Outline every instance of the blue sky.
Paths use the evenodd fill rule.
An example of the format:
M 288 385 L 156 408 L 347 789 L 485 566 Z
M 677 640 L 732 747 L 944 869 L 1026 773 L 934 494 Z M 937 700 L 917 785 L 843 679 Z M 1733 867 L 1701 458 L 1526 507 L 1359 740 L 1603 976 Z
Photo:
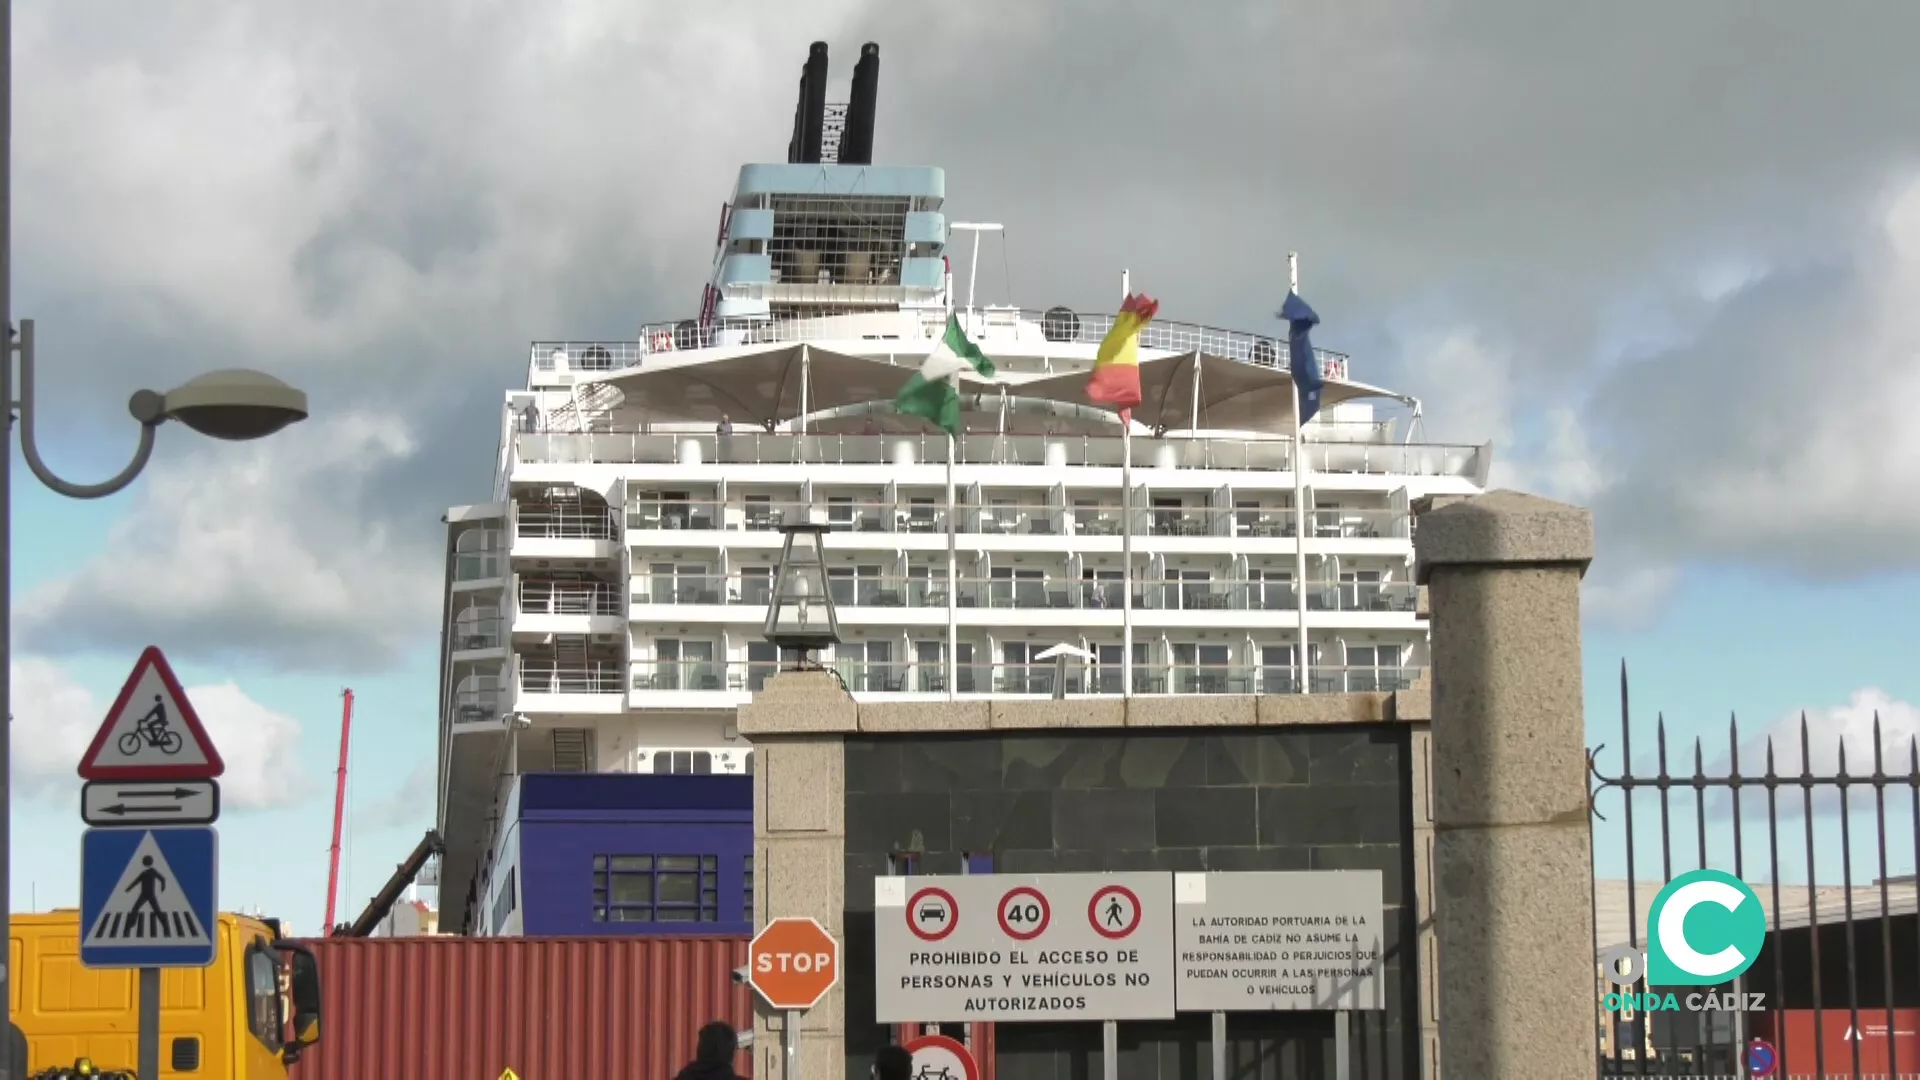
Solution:
M 237 679 L 248 698 L 297 723 L 297 800 L 260 811 L 228 807 L 219 825 L 222 847 L 222 905 L 230 909 L 263 910 L 309 932 L 322 924 L 343 689 L 351 684 L 356 696 L 349 776 L 349 813 L 343 833 L 341 919 L 351 918 L 433 823 L 434 795 L 431 778 L 435 738 L 437 638 L 423 627 L 418 648 L 390 673 L 354 679 L 282 674 L 177 660 L 173 664 L 186 688 Z M 79 886 L 79 781 L 69 767 L 44 789 L 15 794 L 12 900 L 15 911 L 75 904 Z M 78 570 L 101 549 L 99 538 L 124 511 L 127 494 L 97 502 L 68 501 L 42 489 L 23 465 L 15 465 L 15 594 Z M 89 734 L 104 716 L 139 653 L 122 651 L 89 655 L 63 665 L 71 680 L 91 693 L 100 715 L 82 723 Z M 229 756 L 228 790 L 242 763 Z M 76 463 L 92 455 L 61 455 Z M 26 703 L 15 697 L 16 717 Z M 86 480 L 77 463 L 69 471 Z
M 359 696 L 346 907 L 352 912 L 429 825 L 443 507 L 481 500 L 489 489 L 500 391 L 522 377 L 530 338 L 627 338 L 640 323 L 694 316 L 722 202 L 742 162 L 779 159 L 791 131 L 794 68 L 813 39 L 832 43 L 840 89 L 860 42 L 883 44 L 876 160 L 946 167 L 950 217 L 1005 223 L 979 274 L 983 298 L 1107 311 L 1123 267 L 1170 319 L 1257 330 L 1284 293 L 1286 251 L 1300 252 L 1303 290 L 1324 320 L 1316 342 L 1353 353 L 1353 377 L 1420 397 L 1427 440 L 1496 444 L 1495 482 L 1593 508 L 1599 552 L 1586 589 L 1591 740 L 1615 744 L 1617 666 L 1631 664 L 1637 717 L 1666 713 L 1676 738 L 1719 733 L 1730 710 L 1758 732 L 1805 709 L 1823 735 L 1814 763 L 1871 748 L 1859 713 L 1879 703 L 1901 747 L 1920 729 L 1911 651 L 1920 610 L 1920 424 L 1920 128 L 1917 6 L 1890 5 L 1811 25 L 1792 4 L 1704 0 L 1663 10 L 1658 35 L 1631 5 L 1569 7 L 1544 20 L 1526 0 L 1432 0 L 1383 18 L 1364 5 L 1322 9 L 1304 22 L 1269 5 L 1142 6 L 1122 20 L 1091 0 L 937 6 L 837 0 L 786 8 L 567 0 L 471 13 L 451 0 L 385 6 L 22 0 L 15 4 L 13 312 L 38 319 L 47 456 L 80 480 L 111 474 L 132 446 L 125 397 L 219 367 L 261 367 L 310 392 L 314 419 L 258 445 L 216 445 L 170 429 L 140 485 L 98 505 L 67 504 L 15 476 L 15 907 L 71 901 L 78 820 L 71 761 L 143 645 L 166 648 L 211 726 L 227 731 L 226 899 L 318 927 L 342 686 Z M 1111 168 L 1113 130 L 1135 133 L 1124 169 Z

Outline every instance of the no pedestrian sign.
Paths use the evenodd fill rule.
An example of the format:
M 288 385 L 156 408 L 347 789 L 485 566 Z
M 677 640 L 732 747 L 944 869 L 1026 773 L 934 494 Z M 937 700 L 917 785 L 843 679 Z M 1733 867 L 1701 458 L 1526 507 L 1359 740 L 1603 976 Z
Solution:
M 1124 874 L 982 875 L 878 878 L 875 882 L 876 1018 L 879 1023 L 1169 1019 L 1175 1015 L 1172 878 L 1164 873 Z

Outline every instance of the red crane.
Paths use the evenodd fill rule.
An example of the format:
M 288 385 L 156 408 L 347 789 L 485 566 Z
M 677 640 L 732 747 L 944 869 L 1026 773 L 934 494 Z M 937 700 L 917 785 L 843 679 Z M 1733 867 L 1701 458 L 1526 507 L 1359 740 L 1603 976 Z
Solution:
M 343 701 L 338 768 L 329 862 L 328 888 L 325 909 L 324 933 L 331 934 L 335 928 L 336 905 L 339 877 L 342 833 L 347 783 L 350 737 L 354 698 L 352 689 L 344 689 L 342 693 Z

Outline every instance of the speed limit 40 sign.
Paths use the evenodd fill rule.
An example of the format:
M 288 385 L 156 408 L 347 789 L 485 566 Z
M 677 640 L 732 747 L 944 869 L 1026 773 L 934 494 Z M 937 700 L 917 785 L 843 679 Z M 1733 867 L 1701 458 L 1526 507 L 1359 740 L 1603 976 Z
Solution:
M 1045 932 L 1051 920 L 1050 905 L 1045 895 L 1037 888 L 1022 885 L 1008 890 L 1001 898 L 997 910 L 1001 931 L 1016 941 L 1031 941 Z

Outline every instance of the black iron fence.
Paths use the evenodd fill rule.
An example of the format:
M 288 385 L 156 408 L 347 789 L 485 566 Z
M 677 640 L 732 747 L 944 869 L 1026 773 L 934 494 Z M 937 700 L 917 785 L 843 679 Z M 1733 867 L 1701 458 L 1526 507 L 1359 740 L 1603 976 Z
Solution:
M 1601 1076 L 1771 1076 L 1781 1078 L 1920 1078 L 1920 947 L 1914 869 L 1920 862 L 1920 747 L 1913 730 L 1886 730 L 1875 710 L 1869 731 L 1862 717 L 1817 732 L 1805 716 L 1744 740 L 1738 720 L 1728 719 L 1724 749 L 1693 737 L 1690 763 L 1671 760 L 1689 749 L 1670 742 L 1664 715 L 1656 718 L 1650 755 L 1643 735 L 1638 756 L 1623 664 L 1619 749 L 1611 755 L 1604 743 L 1589 752 L 1596 867 L 1624 866 L 1625 882 L 1597 873 L 1594 893 Z M 1766 935 L 1751 965 L 1726 985 L 1648 986 L 1648 912 L 1663 886 L 1696 869 L 1720 870 L 1748 883 L 1766 911 Z M 1658 864 L 1653 864 L 1649 833 L 1657 834 Z M 1603 770 L 1603 757 L 1618 764 L 1613 776 Z

